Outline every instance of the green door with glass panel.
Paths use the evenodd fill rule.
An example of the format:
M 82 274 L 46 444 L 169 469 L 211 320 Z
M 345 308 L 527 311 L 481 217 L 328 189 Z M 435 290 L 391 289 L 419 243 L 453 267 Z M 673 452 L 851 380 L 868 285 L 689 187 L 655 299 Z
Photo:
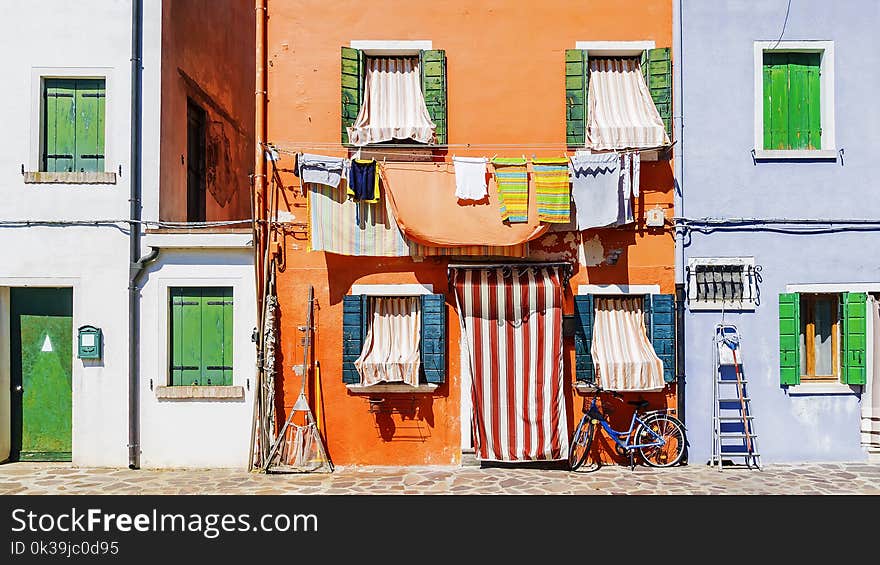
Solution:
M 67 461 L 71 460 L 72 402 L 72 288 L 11 288 L 11 372 L 13 392 L 12 417 L 12 459 L 38 461 Z

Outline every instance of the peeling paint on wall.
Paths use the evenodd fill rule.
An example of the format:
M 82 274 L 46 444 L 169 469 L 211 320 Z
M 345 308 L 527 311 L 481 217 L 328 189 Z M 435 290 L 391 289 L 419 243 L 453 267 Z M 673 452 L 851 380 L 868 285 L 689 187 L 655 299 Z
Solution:
M 594 235 L 592 239 L 584 240 L 580 247 L 579 260 L 582 265 L 587 266 L 599 266 L 604 260 L 604 248 L 598 235 Z

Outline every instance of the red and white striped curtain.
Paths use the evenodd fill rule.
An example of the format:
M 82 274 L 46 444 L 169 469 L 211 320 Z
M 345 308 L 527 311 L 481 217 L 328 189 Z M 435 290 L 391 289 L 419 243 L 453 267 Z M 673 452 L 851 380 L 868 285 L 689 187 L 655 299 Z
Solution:
M 482 269 L 454 269 L 452 275 L 459 315 L 471 365 L 473 420 L 475 449 L 478 459 L 492 461 L 524 461 L 565 459 L 568 451 L 567 421 L 563 388 L 562 335 L 562 291 L 559 269 L 555 267 L 499 268 Z

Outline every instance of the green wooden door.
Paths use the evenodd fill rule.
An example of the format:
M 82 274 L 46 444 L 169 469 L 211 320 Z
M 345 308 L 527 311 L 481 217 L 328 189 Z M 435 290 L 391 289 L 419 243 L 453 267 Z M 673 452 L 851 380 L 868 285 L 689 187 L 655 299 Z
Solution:
M 37 461 L 67 461 L 71 460 L 72 402 L 72 289 L 48 288 L 12 288 L 11 293 L 11 361 L 13 389 L 13 459 Z

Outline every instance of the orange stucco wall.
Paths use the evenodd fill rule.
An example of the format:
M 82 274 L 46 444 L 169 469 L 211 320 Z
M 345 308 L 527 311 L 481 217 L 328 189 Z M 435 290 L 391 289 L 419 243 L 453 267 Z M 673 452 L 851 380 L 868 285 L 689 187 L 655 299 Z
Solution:
M 268 141 L 282 149 L 277 197 L 278 209 L 294 215 L 281 240 L 283 268 L 277 279 L 281 316 L 280 402 L 289 410 L 295 400 L 300 381 L 290 368 L 301 361 L 298 325 L 304 324 L 308 286 L 313 284 L 318 304 L 314 356 L 321 366 L 322 400 L 325 433 L 331 458 L 340 465 L 456 464 L 460 459 L 459 325 L 452 295 L 447 293 L 449 340 L 447 383 L 432 395 L 388 394 L 378 413 L 371 413 L 367 398 L 349 393 L 341 381 L 342 299 L 353 284 L 414 283 L 432 284 L 435 292 L 447 292 L 446 259 L 428 258 L 423 261 L 343 256 L 307 251 L 307 207 L 291 170 L 294 151 L 347 155 L 340 143 L 340 47 L 354 40 L 432 40 L 434 48 L 446 50 L 448 83 L 448 144 L 473 144 L 473 148 L 455 147 L 435 158 L 448 159 L 450 155 L 549 156 L 565 152 L 564 51 L 579 41 L 625 41 L 654 40 L 657 47 L 672 46 L 672 4 L 666 0 L 611 2 L 596 0 L 449 1 L 436 3 L 384 0 L 365 3 L 346 0 L 270 0 L 268 4 L 267 62 L 268 80 Z M 673 293 L 673 236 L 670 230 L 649 230 L 644 227 L 644 211 L 660 205 L 672 217 L 673 183 L 671 161 L 643 162 L 636 228 L 584 231 L 585 247 L 566 295 L 566 313 L 572 312 L 572 294 L 579 284 L 659 284 L 663 293 Z M 581 396 L 569 389 L 567 410 L 573 422 L 580 417 Z M 573 382 L 573 341 L 566 337 L 565 382 Z M 675 404 L 674 393 L 645 395 L 655 406 Z M 523 146 L 508 150 L 482 145 L 516 144 Z M 629 411 L 621 408 L 615 415 L 627 419 Z
M 250 177 L 254 164 L 254 83 L 255 65 L 254 8 L 252 0 L 162 0 L 162 71 L 160 174 L 160 219 L 168 221 L 186 221 L 187 97 L 192 97 L 207 113 L 206 136 L 207 169 L 206 221 L 246 219 L 250 217 Z

